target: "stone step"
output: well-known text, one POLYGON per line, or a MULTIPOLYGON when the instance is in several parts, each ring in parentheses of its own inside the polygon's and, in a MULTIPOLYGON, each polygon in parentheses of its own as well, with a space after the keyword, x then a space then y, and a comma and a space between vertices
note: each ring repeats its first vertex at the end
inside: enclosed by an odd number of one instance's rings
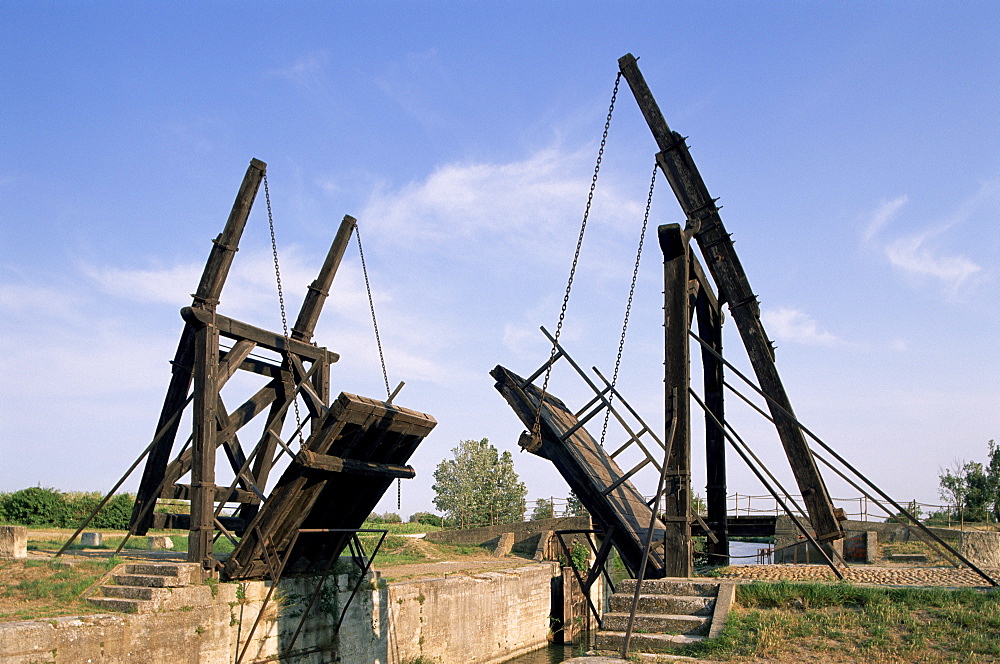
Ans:
MULTIPOLYGON (((643 581, 641 590, 642 594, 658 594, 678 596, 696 596, 715 597, 718 592, 718 582, 699 581, 683 579, 647 579, 643 581)), ((616 587, 616 593, 633 594, 636 586, 636 579, 623 579, 616 587)))
POLYGON ((110 585, 101 585, 101 595, 106 598, 116 598, 138 600, 156 600, 161 598, 169 590, 159 588, 140 586, 110 585))
POLYGON ((187 585, 185 581, 180 580, 178 577, 174 577, 155 575, 133 574, 117 574, 113 576, 115 585, 124 586, 133 586, 158 588, 179 587, 187 585))
MULTIPOLYGON (((633 633, 629 645, 629 652, 658 653, 669 652, 677 647, 702 641, 706 637, 693 635, 675 635, 655 634, 633 633)), ((599 651, 610 651, 620 653, 624 642, 625 633, 617 631, 600 631, 596 637, 595 649, 599 651)))
POLYGON ((97 597, 87 599, 92 604, 106 610, 127 613, 153 613, 156 609, 156 602, 147 600, 115 598, 107 597, 97 597))
POLYGON ((127 574, 140 575, 174 577, 183 584, 198 583, 202 580, 201 567, 196 563, 134 563, 126 565, 127 574))
MULTIPOLYGON (((681 596, 658 594, 640 594, 637 607, 637 613, 650 614, 688 615, 711 616, 716 601, 714 597, 696 596, 681 596)), ((630 612, 633 598, 632 593, 616 593, 610 597, 610 610, 614 612, 630 612)))
MULTIPOLYGON (((707 635, 710 625, 710 617, 683 615, 645 614, 637 613, 633 625, 633 633, 655 633, 671 635, 707 635)), ((602 630, 617 632, 624 632, 627 626, 629 616, 628 612, 609 612, 602 617, 602 630)))

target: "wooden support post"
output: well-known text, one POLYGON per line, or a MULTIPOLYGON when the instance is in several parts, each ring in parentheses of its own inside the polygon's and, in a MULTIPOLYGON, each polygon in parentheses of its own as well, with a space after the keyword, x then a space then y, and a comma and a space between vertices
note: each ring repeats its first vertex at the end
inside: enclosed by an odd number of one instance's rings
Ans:
POLYGON ((770 397, 768 404, 779 436, 819 541, 841 538, 843 534, 827 490, 801 430, 792 418, 794 413, 775 366, 773 350, 759 318, 759 306, 716 206, 688 150, 683 137, 669 128, 638 67, 634 55, 627 54, 619 59, 619 66, 633 93, 661 152, 657 156, 657 163, 668 180, 692 230, 722 298, 728 303, 731 314, 742 339, 762 391, 770 397))
POLYGON ((690 488, 690 411, 688 394, 690 381, 689 320, 688 276, 689 272, 688 239, 678 224, 659 226, 658 232, 664 263, 665 393, 679 395, 676 399, 666 399, 666 421, 671 422, 676 415, 675 433, 667 460, 664 515, 665 533, 664 540, 666 577, 690 577, 693 573, 693 552, 691 535, 690 488))
POLYGON ((219 333, 214 325, 206 325, 195 331, 195 342, 193 421, 191 504, 191 514, 188 553, 188 561, 199 563, 206 569, 213 569, 212 548, 214 529, 214 503, 216 491, 215 476, 217 423, 216 410, 219 399, 217 378, 219 333))
POLYGON ((292 339, 309 342, 314 334, 315 326, 329 293, 330 288, 346 250, 352 233, 356 225, 356 220, 349 215, 345 215, 329 250, 324 263, 316 280, 310 285, 295 324, 292 328, 292 339))
MULTIPOLYGON (((707 523, 718 539, 716 543, 709 538, 706 551, 710 554, 710 563, 714 565, 729 565, 729 546, 726 508, 727 486, 725 446, 726 442, 723 431, 718 428, 711 416, 706 413, 705 420, 707 484, 706 489, 707 523)), ((718 358, 703 348, 701 352, 703 369, 705 402, 708 409, 719 422, 724 422, 724 366, 718 358)), ((721 311, 702 293, 698 298, 696 306, 699 334, 717 353, 722 354, 722 329, 723 319, 721 311)))

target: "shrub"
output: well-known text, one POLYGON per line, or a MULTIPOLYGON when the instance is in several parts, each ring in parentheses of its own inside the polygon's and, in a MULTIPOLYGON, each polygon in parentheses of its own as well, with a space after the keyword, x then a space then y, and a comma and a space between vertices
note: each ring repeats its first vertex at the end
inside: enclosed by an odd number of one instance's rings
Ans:
POLYGON ((390 523, 402 523, 402 520, 399 514, 390 512, 385 512, 381 517, 381 522, 389 524, 390 523))
POLYGON ((55 489, 39 487, 30 487, 5 496, 0 509, 6 519, 12 523, 23 525, 41 525, 64 526, 70 517, 69 506, 63 494, 55 489))
POLYGON ((111 498, 107 504, 106 504, 91 523, 94 528, 124 530, 128 528, 133 506, 135 500, 133 495, 127 494, 117 494, 111 498))

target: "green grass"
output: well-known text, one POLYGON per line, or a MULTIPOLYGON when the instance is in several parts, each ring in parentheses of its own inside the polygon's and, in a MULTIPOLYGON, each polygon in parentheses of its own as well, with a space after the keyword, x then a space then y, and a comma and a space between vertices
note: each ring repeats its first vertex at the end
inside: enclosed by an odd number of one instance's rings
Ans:
POLYGON ((441 527, 427 524, 415 523, 405 522, 407 523, 388 523, 366 522, 361 527, 367 529, 387 530, 392 534, 410 534, 440 531, 441 527))
POLYGON ((1000 655, 1000 594, 969 589, 864 587, 847 584, 755 583, 738 586, 736 604, 720 638, 685 648, 684 654, 714 658, 771 658, 790 661, 842 661, 917 662, 995 662, 1000 655))
POLYGON ((56 561, 8 561, 0 564, 0 574, 7 580, 0 591, 0 620, 5 621, 42 618, 76 613, 93 613, 93 607, 80 599, 80 594, 122 561, 118 557, 107 560, 78 562, 71 565, 56 561))
MULTIPOLYGON (((32 538, 30 532, 26 549, 34 551, 58 551, 65 542, 67 538, 46 538, 42 539, 32 538)), ((77 539, 68 548, 69 552, 84 549, 107 550, 111 551, 116 550, 124 538, 123 536, 104 536, 102 546, 90 547, 83 547, 77 539)), ((171 531, 167 535, 171 537, 173 545, 171 551, 182 552, 188 552, 188 538, 185 532, 171 531)), ((133 536, 125 543, 124 550, 147 550, 148 548, 146 536, 133 536)), ((235 547, 227 538, 221 536, 215 543, 213 549, 216 553, 231 553, 235 547)))

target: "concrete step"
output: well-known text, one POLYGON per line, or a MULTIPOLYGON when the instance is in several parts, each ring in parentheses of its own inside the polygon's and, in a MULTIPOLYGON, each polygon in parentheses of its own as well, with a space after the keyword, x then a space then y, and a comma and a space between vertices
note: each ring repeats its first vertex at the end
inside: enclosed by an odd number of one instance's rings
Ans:
MULTIPOLYGON (((637 613, 651 614, 690 615, 711 616, 716 601, 714 597, 696 596, 681 596, 658 594, 640 594, 637 609, 637 613)), ((615 593, 610 599, 610 611, 615 612, 630 612, 633 598, 632 593, 615 593)))
MULTIPOLYGON (((629 652, 660 653, 666 653, 678 647, 702 641, 706 637, 691 635, 675 635, 655 634, 633 633, 629 647, 629 652)), ((625 633, 617 631, 602 631, 596 636, 595 649, 599 651, 605 651, 620 652, 624 642, 625 633)))
POLYGON ((151 613, 156 611, 156 602, 148 600, 130 599, 103 597, 95 597, 87 599, 90 603, 105 610, 126 613, 151 613))
MULTIPOLYGON (((695 596, 716 597, 718 590, 718 582, 712 582, 682 579, 647 579, 643 581, 641 590, 642 594, 657 594, 679 596, 695 596)), ((624 579, 616 587, 616 593, 633 594, 636 586, 636 579, 624 579)))
MULTIPOLYGON (((707 635, 710 625, 710 618, 701 616, 653 614, 645 614, 637 613, 633 625, 633 632, 640 633, 655 633, 671 635, 707 635)), ((617 632, 625 632, 630 614, 626 613, 615 612, 605 614, 602 619, 602 630, 617 632)))
POLYGON ((108 598, 115 598, 137 600, 158 600, 165 594, 169 593, 168 589, 139 586, 111 585, 102 585, 100 588, 101 596, 108 598))
POLYGON ((115 585, 159 588, 178 587, 187 585, 186 582, 182 581, 176 577, 172 577, 156 575, 132 574, 117 574, 113 576, 115 585))

